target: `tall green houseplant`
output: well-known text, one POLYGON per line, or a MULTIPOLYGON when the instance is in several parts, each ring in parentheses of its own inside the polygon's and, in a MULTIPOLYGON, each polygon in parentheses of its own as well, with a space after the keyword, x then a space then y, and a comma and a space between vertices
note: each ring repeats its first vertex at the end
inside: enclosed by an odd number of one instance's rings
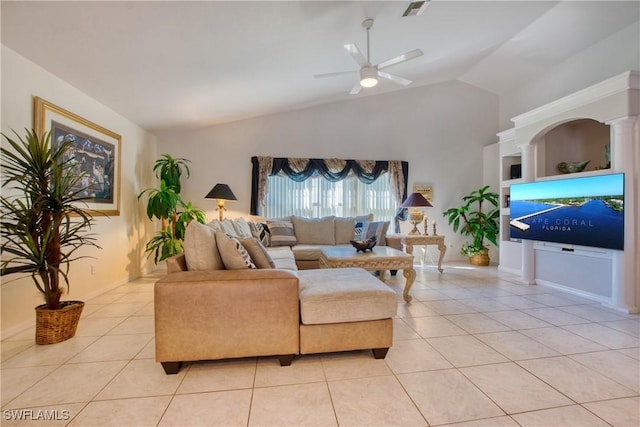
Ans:
POLYGON ((145 252, 149 254, 154 253, 154 259, 155 263, 183 252, 183 241, 187 224, 193 219, 203 224, 206 219, 204 211, 196 207, 190 202, 184 202, 180 196, 181 188, 181 179, 183 175, 190 176, 190 171, 188 166, 189 160, 182 158, 175 158, 168 154, 164 154, 154 163, 153 170, 160 181, 160 187, 147 189, 141 192, 138 197, 139 200, 146 192, 148 196, 146 213, 149 219, 158 218, 161 222, 161 228, 146 245, 145 252))
POLYGON ((488 251, 485 240, 498 247, 497 237, 499 232, 499 215, 498 200, 499 196, 497 193, 489 191, 490 186, 487 185, 471 192, 469 195, 462 197, 463 205, 457 208, 451 208, 444 212, 443 216, 447 218, 448 224, 452 226, 454 232, 460 231, 461 235, 469 236, 473 239, 472 243, 468 243, 462 246, 461 254, 467 256, 479 255, 488 251))
MULTIPOLYGON (((65 287, 69 288, 69 269, 71 261, 84 257, 76 253, 84 246, 98 247, 93 236, 89 233, 93 220, 91 213, 86 208, 84 193, 89 187, 83 184, 84 173, 78 174, 73 167, 75 160, 68 152, 72 147, 72 141, 65 141, 56 146, 52 146, 50 133, 40 136, 33 131, 27 130, 24 138, 15 133, 17 140, 2 134, 8 145, 1 147, 2 183, 3 192, 1 198, 1 248, 3 256, 0 271, 2 276, 16 274, 28 275, 44 298, 45 304, 36 308, 36 343, 43 344, 57 342, 70 338, 75 334, 75 329, 60 336, 56 332, 48 343, 46 338, 38 341, 38 329, 39 309, 60 310, 69 304, 60 301, 65 287)), ((77 314, 78 319, 84 303, 73 302, 81 305, 77 314)))

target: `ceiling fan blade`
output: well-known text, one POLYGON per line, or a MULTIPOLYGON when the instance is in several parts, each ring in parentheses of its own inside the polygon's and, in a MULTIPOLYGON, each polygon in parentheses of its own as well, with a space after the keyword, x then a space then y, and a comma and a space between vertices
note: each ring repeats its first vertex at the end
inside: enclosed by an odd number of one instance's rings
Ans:
POLYGON ((362 54, 361 52, 355 44, 347 44, 343 46, 358 64, 361 67, 370 66, 369 62, 367 60, 362 54))
POLYGON ((401 85, 406 86, 412 83, 412 81, 401 77, 384 72, 379 71, 378 74, 379 76, 387 79, 393 81, 393 82, 401 85))
POLYGON ((358 73, 358 70, 353 70, 349 71, 345 71, 328 73, 314 75, 314 78, 324 78, 338 76, 352 74, 358 73))
POLYGON ((350 92, 350 95, 355 95, 359 93, 361 89, 361 86, 359 80, 354 86, 350 92))
POLYGON ((416 58, 423 55, 423 52, 419 49, 415 49, 406 53, 385 61, 379 64, 378 65, 378 69, 381 70, 388 67, 416 58))

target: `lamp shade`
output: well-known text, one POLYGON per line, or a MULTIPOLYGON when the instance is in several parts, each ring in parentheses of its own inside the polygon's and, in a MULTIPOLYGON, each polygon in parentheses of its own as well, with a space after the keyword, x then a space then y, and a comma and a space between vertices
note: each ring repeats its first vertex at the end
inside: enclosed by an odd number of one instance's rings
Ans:
POLYGON ((410 194, 405 201, 401 205, 402 208, 419 207, 432 207, 431 203, 427 199, 426 200, 422 194, 416 192, 410 194))
POLYGON ((208 193, 205 197, 207 199, 232 200, 237 200, 236 196, 233 193, 227 184, 222 184, 218 183, 208 193))

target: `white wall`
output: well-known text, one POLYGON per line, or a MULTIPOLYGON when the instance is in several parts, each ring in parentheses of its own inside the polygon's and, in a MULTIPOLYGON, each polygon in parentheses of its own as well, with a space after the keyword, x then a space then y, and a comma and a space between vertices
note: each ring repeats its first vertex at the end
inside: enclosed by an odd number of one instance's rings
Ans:
MULTIPOLYGON (((156 156, 155 137, 129 121, 3 45, 1 55, 1 128, 3 133, 10 135, 13 128, 22 136, 25 128, 33 128, 33 97, 38 96, 122 136, 121 153, 121 192, 120 215, 107 218, 97 216, 93 231, 102 250, 88 249, 82 253, 96 258, 75 261, 72 265, 70 277, 71 285, 70 293, 62 298, 84 300, 97 295, 112 287, 140 276, 149 265, 143 254, 145 242, 152 236, 154 225, 144 217, 144 207, 136 200, 137 194, 143 189, 156 184, 150 171, 156 156), (91 265, 95 266, 96 274, 91 276, 91 265)), ((3 338, 34 322, 34 307, 42 303, 42 298, 31 281, 26 279, 13 280, 13 276, 2 277, 1 298, 3 338)))
POLYGON ((626 71, 640 69, 640 22, 636 22, 628 27, 573 56, 556 66, 554 70, 543 77, 517 89, 511 92, 500 95, 500 130, 512 128, 511 118, 573 93, 626 71))
MULTIPOLYGON (((497 129, 498 101, 495 95, 461 82, 450 82, 437 85, 413 88, 377 96, 362 97, 337 103, 215 126, 195 131, 158 134, 158 152, 191 159, 191 177, 183 187, 183 197, 206 210, 209 219, 216 218, 215 201, 202 198, 217 183, 228 183, 239 201, 226 203, 229 217, 248 215, 250 207, 251 181, 251 155, 298 157, 386 160, 405 160, 409 162, 409 186, 416 184, 429 184, 433 185, 434 207, 425 211, 428 217, 437 221, 439 234, 445 234, 448 246, 447 259, 462 259, 458 252, 464 240, 449 229, 442 215, 442 211, 460 204, 461 197, 483 185, 483 147, 494 142, 497 129)), ((402 231, 410 231, 411 225, 406 222, 402 224, 402 231)))

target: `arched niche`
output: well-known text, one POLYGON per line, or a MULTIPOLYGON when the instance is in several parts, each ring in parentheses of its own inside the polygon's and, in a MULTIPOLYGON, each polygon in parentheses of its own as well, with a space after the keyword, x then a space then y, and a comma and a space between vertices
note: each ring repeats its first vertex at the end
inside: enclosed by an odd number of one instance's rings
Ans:
MULTIPOLYGON (((544 284, 561 288, 598 301, 609 307, 628 313, 637 313, 640 309, 640 266, 638 262, 640 251, 640 187, 640 71, 628 71, 513 118, 514 126, 510 142, 519 152, 504 153, 514 157, 520 154, 523 183, 551 176, 555 178, 571 178, 571 174, 562 174, 555 169, 560 161, 590 160, 589 167, 581 175, 625 173, 624 219, 625 223, 625 250, 617 250, 583 247, 569 247, 543 242, 523 241, 519 243, 505 242, 499 258, 503 259, 503 249, 515 250, 519 245, 521 257, 520 269, 522 281, 528 284, 544 284), (610 145, 611 169, 595 170, 599 166, 606 166, 603 152, 607 137, 610 145), (588 272, 595 266, 599 276, 588 272), (595 285, 600 289, 596 292, 592 291, 595 285)), ((504 213, 501 217, 501 225, 510 218, 504 213)))
POLYGON ((567 170, 573 170, 572 166, 579 163, 588 162, 580 172, 586 172, 611 168, 610 143, 610 126, 590 118, 578 118, 551 125, 546 128, 533 138, 531 144, 535 146, 535 177, 544 177, 568 174, 567 170))

